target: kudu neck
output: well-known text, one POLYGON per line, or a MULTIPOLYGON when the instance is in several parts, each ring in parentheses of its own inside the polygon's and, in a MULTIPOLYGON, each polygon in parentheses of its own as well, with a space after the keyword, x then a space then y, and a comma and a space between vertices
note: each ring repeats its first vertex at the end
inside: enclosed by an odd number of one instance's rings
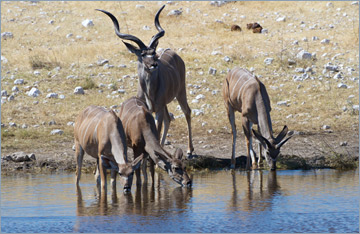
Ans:
POLYGON ((262 136, 269 140, 274 140, 274 138, 272 132, 272 125, 271 121, 270 112, 269 108, 265 106, 264 102, 262 98, 257 98, 256 103, 257 114, 258 122, 258 127, 260 128, 260 132, 262 136))

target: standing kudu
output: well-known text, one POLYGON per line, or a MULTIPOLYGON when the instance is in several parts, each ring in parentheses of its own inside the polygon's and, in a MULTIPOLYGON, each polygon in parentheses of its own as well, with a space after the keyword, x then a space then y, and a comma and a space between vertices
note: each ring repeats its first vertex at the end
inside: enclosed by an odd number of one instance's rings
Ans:
POLYGON ((98 10, 109 16, 113 22, 116 35, 122 39, 131 41, 139 45, 136 47, 123 41, 129 51, 135 54, 138 59, 138 72, 139 80, 137 96, 146 102, 150 111, 155 112, 157 129, 159 136, 161 132, 163 121, 164 123, 164 129, 161 140, 161 145, 164 145, 168 129, 171 122, 166 105, 176 98, 180 105, 185 115, 188 127, 188 149, 187 153, 191 155, 194 149, 192 144, 191 123, 191 110, 187 102, 185 80, 185 65, 181 57, 171 50, 167 49, 160 55, 156 53, 156 49, 159 39, 164 36, 165 32, 159 22, 159 16, 165 5, 160 8, 155 17, 155 25, 158 31, 156 35, 152 37, 148 47, 138 38, 132 35, 121 33, 117 19, 110 13, 103 10, 98 10))
POLYGON ((75 146, 75 155, 77 163, 76 172, 76 185, 79 185, 83 158, 85 152, 91 156, 97 159, 97 172, 100 171, 101 185, 101 192, 106 191, 106 169, 111 169, 112 173, 111 176, 113 189, 115 187, 116 179, 115 181, 116 175, 114 172, 118 172, 123 179, 124 183, 124 192, 129 192, 131 188, 134 171, 140 166, 143 155, 139 157, 131 163, 128 162, 127 157, 127 150, 125 133, 120 118, 111 110, 106 110, 105 108, 94 106, 90 106, 80 112, 80 113, 76 119, 74 128, 75 146))
POLYGON ((281 146, 292 137, 288 137, 287 139, 283 140, 289 129, 285 126, 276 138, 273 137, 271 120, 270 115, 271 108, 270 104, 270 100, 264 85, 258 78, 245 69, 236 67, 229 72, 223 85, 223 95, 225 106, 227 110, 229 120, 231 125, 233 138, 231 162, 231 169, 235 168, 235 152, 236 136, 235 111, 239 111, 242 115, 242 125, 246 139, 247 149, 247 160, 246 169, 250 170, 250 157, 251 155, 252 165, 256 169, 255 154, 252 148, 252 143, 251 130, 253 131, 254 135, 260 142, 259 149, 258 166, 260 166, 260 162, 262 155, 262 146, 265 150, 265 158, 271 170, 276 170, 276 159, 279 154, 281 146), (252 130, 252 124, 258 124, 258 131, 252 130))
MULTIPOLYGON (((146 104, 140 99, 136 97, 132 97, 125 101, 122 105, 118 115, 122 122, 127 140, 127 145, 133 149, 134 154, 134 158, 136 158, 140 155, 149 155, 151 159, 150 162, 150 170, 152 178, 152 182, 154 183, 154 162, 162 169, 166 171, 173 180, 183 186, 190 187, 191 185, 191 181, 182 162, 182 150, 178 148, 175 152, 174 156, 172 156, 162 148, 159 142, 158 135, 154 119, 151 113, 147 108, 146 104)), ((136 170, 137 184, 141 184, 140 169, 136 170)), ((143 171, 144 176, 146 179, 146 162, 145 160, 143 171)))

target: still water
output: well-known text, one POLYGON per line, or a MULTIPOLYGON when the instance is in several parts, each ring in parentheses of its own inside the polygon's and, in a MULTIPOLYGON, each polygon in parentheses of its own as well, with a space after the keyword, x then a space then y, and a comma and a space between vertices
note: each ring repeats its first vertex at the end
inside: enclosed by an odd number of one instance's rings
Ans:
POLYGON ((81 179, 81 190, 77 190, 74 184, 74 174, 28 175, 1 176, 1 232, 31 233, 88 232, 104 233, 113 232, 209 232, 262 232, 359 232, 359 171, 314 170, 306 171, 291 171, 271 172, 267 171, 237 171, 233 174, 227 171, 193 174, 193 189, 180 188, 163 173, 156 174, 155 186, 148 185, 137 188, 133 186, 131 195, 123 195, 120 183, 115 191, 109 190, 107 196, 99 196, 93 176, 84 174, 81 179))

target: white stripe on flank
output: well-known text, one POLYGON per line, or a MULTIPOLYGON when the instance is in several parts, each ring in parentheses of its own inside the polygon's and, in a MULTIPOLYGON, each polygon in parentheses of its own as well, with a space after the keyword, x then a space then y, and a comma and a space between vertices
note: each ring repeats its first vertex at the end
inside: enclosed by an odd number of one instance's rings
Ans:
MULTIPOLYGON (((247 82, 251 80, 250 77, 248 80, 244 82, 242 86, 244 86, 247 82)), ((240 94, 240 90, 238 93, 237 100, 239 101, 240 94)))
POLYGON ((97 109, 97 110, 100 112, 96 114, 91 120, 90 122, 89 120, 89 123, 86 128, 85 133, 83 135, 83 142, 82 140, 84 147, 85 145, 85 138, 88 130, 91 125, 91 124, 95 118, 97 118, 98 115, 104 113, 102 112, 97 109))
POLYGON ((235 84, 232 88, 231 96, 229 97, 232 97, 233 96, 235 91, 238 91, 238 89, 236 89, 237 85, 244 75, 247 75, 245 74, 241 74, 239 78, 237 80, 235 84))

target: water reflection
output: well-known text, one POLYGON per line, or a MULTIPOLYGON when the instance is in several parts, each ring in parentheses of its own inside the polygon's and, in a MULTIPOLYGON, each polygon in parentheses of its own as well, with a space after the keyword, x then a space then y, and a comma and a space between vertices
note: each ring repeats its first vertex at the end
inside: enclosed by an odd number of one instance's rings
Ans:
POLYGON ((281 188, 278 182, 277 177, 276 171, 269 171, 265 172, 267 174, 264 186, 264 171, 258 170, 244 172, 246 175, 246 189, 244 189, 244 185, 237 185, 236 180, 238 175, 232 172, 232 189, 233 191, 227 209, 230 211, 264 211, 272 207, 274 198, 281 195, 281 188))
POLYGON ((173 211, 180 213, 189 209, 188 204, 192 196, 192 188, 185 188, 177 187, 171 190, 170 190, 169 186, 157 186, 144 184, 136 187, 136 191, 134 193, 126 194, 120 193, 118 194, 116 189, 112 190, 112 194, 102 194, 97 186, 94 189, 94 193, 92 196, 92 201, 89 205, 85 201, 90 199, 84 199, 82 191, 80 187, 76 188, 77 201, 76 214, 78 216, 101 216, 118 215, 135 214, 145 216, 160 216, 173 211))

